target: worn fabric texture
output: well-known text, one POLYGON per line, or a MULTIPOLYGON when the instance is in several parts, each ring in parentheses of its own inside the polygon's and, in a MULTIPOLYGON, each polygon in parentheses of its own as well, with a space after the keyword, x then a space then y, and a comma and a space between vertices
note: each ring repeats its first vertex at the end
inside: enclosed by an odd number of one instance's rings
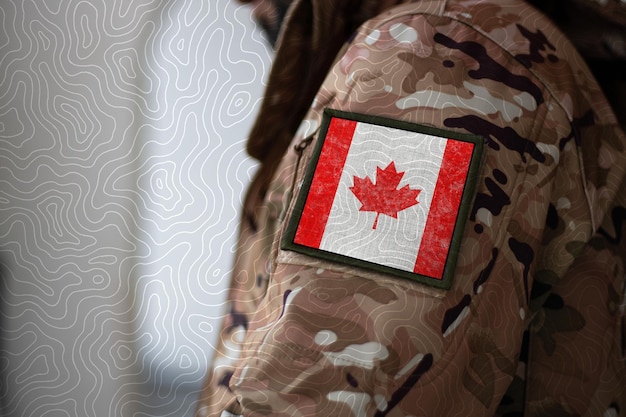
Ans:
POLYGON ((430 0, 410 1, 381 10, 358 8, 378 2, 326 2, 330 15, 321 1, 295 1, 283 30, 263 109, 251 136, 249 150, 263 163, 247 197, 229 301, 216 360, 199 402, 197 416, 523 416, 626 416, 625 312, 626 212, 626 137, 587 66, 564 35, 544 16, 522 1, 430 0), (279 243, 302 185, 324 108, 385 117, 484 137, 485 151, 462 240, 451 289, 445 290, 280 249, 279 243))

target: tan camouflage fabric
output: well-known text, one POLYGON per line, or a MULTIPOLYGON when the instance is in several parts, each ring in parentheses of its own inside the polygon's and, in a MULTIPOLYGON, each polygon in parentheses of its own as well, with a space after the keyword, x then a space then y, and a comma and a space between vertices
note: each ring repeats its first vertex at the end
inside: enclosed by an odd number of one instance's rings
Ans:
POLYGON ((250 152, 264 163, 248 195, 230 297, 215 364, 200 398, 196 416, 454 416, 613 417, 626 415, 625 278, 626 248, 626 137, 585 63, 569 42, 544 16, 520 0, 427 0, 408 2, 377 12, 351 35, 340 36, 356 22, 336 11, 326 16, 325 30, 317 28, 321 9, 354 2, 321 2, 296 0, 284 29, 262 112, 250 139, 250 152), (484 137, 486 150, 463 237, 452 286, 448 291, 282 250, 278 244, 293 208, 325 108, 387 117, 484 137))
POLYGON ((564 32, 585 59, 603 60, 607 63, 618 60, 626 60, 626 1, 620 0, 530 0, 533 4, 546 12, 564 32))

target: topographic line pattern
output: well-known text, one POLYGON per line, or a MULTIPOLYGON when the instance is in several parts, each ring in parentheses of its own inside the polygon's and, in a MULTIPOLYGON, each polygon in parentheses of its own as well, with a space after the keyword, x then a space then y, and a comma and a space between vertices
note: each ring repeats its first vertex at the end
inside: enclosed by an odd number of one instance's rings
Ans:
POLYGON ((227 1, 158 0, 41 2, 34 0, 3 0, 0 5, 0 289, 2 343, 0 347, 0 412, 7 416, 191 416, 213 346, 225 296, 242 193, 256 167, 244 154, 244 142, 257 107, 271 58, 266 43, 252 21, 249 8, 227 1))

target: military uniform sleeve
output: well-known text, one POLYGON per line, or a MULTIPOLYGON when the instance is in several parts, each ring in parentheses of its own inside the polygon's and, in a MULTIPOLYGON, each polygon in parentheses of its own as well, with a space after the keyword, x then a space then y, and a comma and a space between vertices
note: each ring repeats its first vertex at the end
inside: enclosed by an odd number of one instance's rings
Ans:
MULTIPOLYGON (((616 197, 623 190, 624 142, 598 88, 570 44, 542 16, 518 2, 480 2, 468 5, 431 1, 397 7, 362 26, 329 73, 270 189, 283 190, 269 261, 269 285, 251 315, 233 375, 228 379, 229 413, 245 415, 305 416, 508 415, 549 415, 553 409, 576 415, 596 415, 594 411, 623 407, 624 363, 616 346, 623 275, 622 221, 616 197), (466 204, 458 251, 449 288, 441 288, 336 259, 296 251, 281 245, 304 194, 312 192, 303 185, 314 161, 325 109, 398 121, 444 135, 468 134, 482 138, 484 145, 479 168, 473 173, 476 186, 466 204), (569 362, 579 363, 575 376, 566 373, 569 362), (562 388, 579 381, 575 391, 554 387, 557 380, 562 388), (588 377, 601 368, 593 383, 588 377), (527 391, 528 380, 538 384, 527 391), (613 129, 611 135, 600 134, 605 129, 613 129)), ((375 230, 385 230, 401 217, 351 210, 347 200, 335 200, 331 207, 339 207, 338 219, 369 215, 375 230)), ((382 148, 370 159, 383 172, 390 166, 390 151, 382 148)), ((404 249, 399 245, 385 249, 391 258, 404 249)), ((417 258, 424 265, 434 260, 417 258)), ((402 171, 399 161, 393 168, 402 171)))

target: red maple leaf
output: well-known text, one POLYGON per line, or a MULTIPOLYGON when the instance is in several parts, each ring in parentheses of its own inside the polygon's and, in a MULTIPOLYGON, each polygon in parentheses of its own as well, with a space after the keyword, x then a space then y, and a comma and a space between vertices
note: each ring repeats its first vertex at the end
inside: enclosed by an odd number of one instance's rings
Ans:
POLYGON ((362 204, 359 211, 366 211, 377 212, 376 217, 372 228, 376 229, 378 219, 380 214, 384 214, 397 219, 397 213, 410 207, 418 204, 417 197, 421 190, 411 189, 408 184, 397 190, 397 188, 405 172, 398 172, 393 161, 384 169, 376 167, 376 184, 374 184, 368 176, 361 178, 354 176, 354 184, 350 189, 352 192, 362 204))

